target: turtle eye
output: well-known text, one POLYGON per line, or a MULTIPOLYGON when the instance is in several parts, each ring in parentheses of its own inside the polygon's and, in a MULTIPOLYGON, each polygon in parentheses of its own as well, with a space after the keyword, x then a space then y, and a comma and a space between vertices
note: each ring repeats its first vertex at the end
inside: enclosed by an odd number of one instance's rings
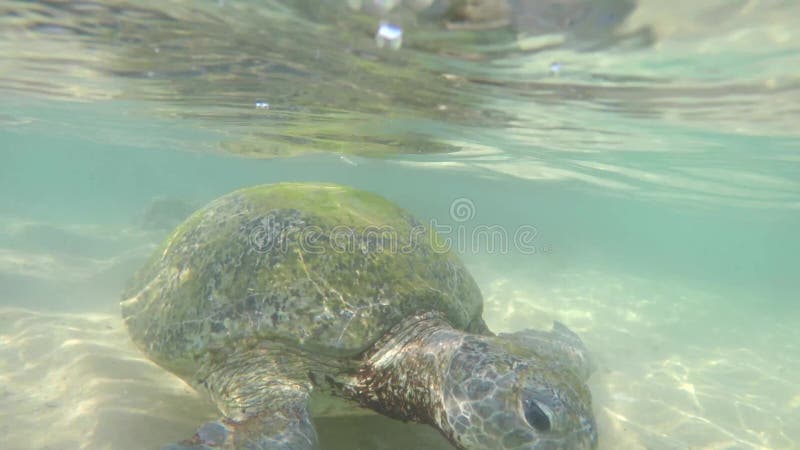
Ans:
POLYGON ((550 419, 548 415, 536 401, 532 399, 528 399, 523 402, 523 409, 525 418, 529 425, 538 431, 543 432, 550 431, 551 427, 550 419))

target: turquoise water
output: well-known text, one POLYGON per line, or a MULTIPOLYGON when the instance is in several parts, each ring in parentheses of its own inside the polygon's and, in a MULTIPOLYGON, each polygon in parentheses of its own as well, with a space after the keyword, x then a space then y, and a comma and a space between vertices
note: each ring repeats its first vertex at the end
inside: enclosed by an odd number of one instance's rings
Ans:
MULTIPOLYGON (((545 14, 537 26, 515 23, 513 28, 465 30, 401 11, 389 15, 405 28, 400 50, 377 49, 372 34, 379 18, 326 2, 226 2, 3 2, 0 13, 0 448, 148 449, 189 435, 201 421, 215 418, 213 407, 175 378, 144 359, 128 341, 117 307, 124 282, 185 213, 236 187, 290 180, 338 182, 377 192, 424 219, 457 227, 535 228, 534 252, 463 247, 461 256, 484 293, 486 322, 495 331, 548 327, 555 319, 579 333, 599 364, 590 381, 602 449, 800 449, 800 342, 798 296, 800 281, 800 79, 798 73, 800 3, 789 1, 642 1, 624 15, 612 0, 570 25, 545 14), (470 206, 468 221, 455 214, 457 204, 470 206)), ((324 449, 451 448, 430 428, 362 414, 320 417, 317 426, 324 449)))

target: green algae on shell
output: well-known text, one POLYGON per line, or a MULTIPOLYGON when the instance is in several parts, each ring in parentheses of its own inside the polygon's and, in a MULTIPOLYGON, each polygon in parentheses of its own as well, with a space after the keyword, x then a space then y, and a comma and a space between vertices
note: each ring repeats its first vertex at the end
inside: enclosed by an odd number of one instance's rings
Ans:
POLYGON ((123 314, 134 341, 158 363, 182 376, 193 372, 204 355, 212 351, 227 352, 266 341, 277 342, 331 357, 353 357, 369 347, 390 328, 417 311, 441 311, 456 328, 484 331, 481 292, 459 260, 445 248, 440 237, 405 211, 377 195, 347 187, 329 184, 287 183, 246 188, 221 197, 188 217, 165 241, 136 276, 124 295, 123 314))

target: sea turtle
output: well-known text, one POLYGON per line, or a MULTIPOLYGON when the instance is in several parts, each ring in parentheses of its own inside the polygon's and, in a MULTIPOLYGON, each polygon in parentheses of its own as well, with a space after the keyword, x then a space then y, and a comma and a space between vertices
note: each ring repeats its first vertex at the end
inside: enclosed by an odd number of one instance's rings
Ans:
POLYGON ((288 183, 245 188, 221 197, 191 215, 168 238, 133 279, 123 297, 122 314, 134 342, 151 359, 205 393, 218 407, 224 418, 200 426, 193 437, 164 449, 317 449, 318 442, 309 411, 311 393, 336 396, 394 418, 431 424, 459 449, 595 449, 596 432, 586 380, 592 368, 581 340, 560 323, 547 332, 529 330, 494 336, 482 320, 482 297, 477 285, 441 236, 389 201, 368 192, 332 184, 288 183))

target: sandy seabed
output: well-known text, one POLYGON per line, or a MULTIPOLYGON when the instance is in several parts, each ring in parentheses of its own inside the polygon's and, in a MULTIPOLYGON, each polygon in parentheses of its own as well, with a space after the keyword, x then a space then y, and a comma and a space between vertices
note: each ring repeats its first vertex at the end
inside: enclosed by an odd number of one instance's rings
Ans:
MULTIPOLYGON (((800 449, 800 385, 796 381, 800 368, 800 333, 793 319, 770 314, 755 307, 736 307, 737 301, 674 283, 594 270, 584 270, 533 277, 523 271, 504 274, 473 268, 486 298, 485 317, 494 331, 509 331, 529 327, 545 329, 558 319, 580 334, 591 351, 598 368, 590 380, 602 449, 800 449)), ((181 381, 147 360, 134 348, 113 305, 117 299, 109 298, 105 312, 77 311, 62 313, 56 304, 35 303, 36 307, 0 306, 0 449, 147 449, 188 437, 201 422, 217 418, 213 407, 181 381)), ((319 417, 317 427, 323 449, 451 449, 440 435, 427 426, 402 423, 372 414, 319 417)))

